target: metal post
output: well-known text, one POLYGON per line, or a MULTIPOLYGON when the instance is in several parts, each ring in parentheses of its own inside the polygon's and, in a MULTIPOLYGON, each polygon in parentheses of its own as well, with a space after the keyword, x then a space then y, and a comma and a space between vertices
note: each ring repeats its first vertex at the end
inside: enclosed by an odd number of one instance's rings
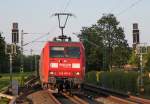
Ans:
POLYGON ((31 61, 30 66, 31 70, 30 70, 32 73, 33 65, 32 59, 33 61, 32 57, 33 55, 32 54, 33 50, 32 49, 30 50, 31 54, 31 61))
POLYGON ((143 66, 143 54, 147 54, 147 47, 146 43, 139 43, 141 44, 137 44, 136 49, 136 54, 138 54, 140 58, 140 69, 139 74, 140 72, 139 77, 138 83, 139 87, 139 90, 142 94, 144 92, 144 88, 143 77, 143 69, 144 71, 143 66))
POLYGON ((21 72, 25 71, 22 69, 24 69, 23 64, 24 63, 23 60, 23 37, 24 33, 22 29, 21 34, 21 63, 20 72, 21 72))
POLYGON ((64 36, 63 29, 65 28, 61 27, 62 37, 64 36))
POLYGON ((143 74, 143 69, 142 58, 142 54, 140 54, 140 76, 141 76, 140 80, 141 78, 140 82, 140 86, 143 87, 143 76, 142 78, 143 74))
POLYGON ((9 58, 10 62, 10 88, 12 88, 12 54, 10 52, 9 56, 10 60, 9 58))
POLYGON ((34 56, 35 60, 35 70, 38 77, 38 73, 37 64, 37 60, 36 55, 34 55, 35 57, 34 56))

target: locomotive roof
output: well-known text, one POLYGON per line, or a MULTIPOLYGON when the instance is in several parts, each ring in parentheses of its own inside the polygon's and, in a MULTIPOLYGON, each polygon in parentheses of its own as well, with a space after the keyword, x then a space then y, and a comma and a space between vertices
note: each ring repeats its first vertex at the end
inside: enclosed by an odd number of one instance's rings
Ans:
POLYGON ((47 41, 50 43, 83 43, 79 41, 80 42, 76 42, 74 41, 75 42, 71 41, 69 42, 67 41, 61 42, 63 41, 47 41))
POLYGON ((74 42, 70 41, 72 42, 64 41, 65 42, 59 41, 47 41, 50 43, 83 43, 79 41, 80 42, 74 42))
POLYGON ((70 45, 68 44, 73 45, 82 45, 82 42, 58 42, 50 41, 46 44, 48 44, 51 45, 49 44, 54 45, 70 45))
POLYGON ((81 46, 84 50, 84 47, 82 43, 83 42, 66 42, 58 41, 60 42, 56 41, 48 41, 44 46, 42 50, 47 46, 56 46, 54 45, 59 46, 64 46, 62 45, 67 46, 72 46, 70 45, 75 46, 81 46))

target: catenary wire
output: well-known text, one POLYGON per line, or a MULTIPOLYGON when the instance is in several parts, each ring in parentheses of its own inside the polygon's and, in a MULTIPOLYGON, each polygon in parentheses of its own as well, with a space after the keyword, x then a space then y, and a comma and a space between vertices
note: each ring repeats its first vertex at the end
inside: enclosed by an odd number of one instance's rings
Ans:
POLYGON ((128 7, 123 10, 117 14, 119 16, 126 12, 137 5, 138 4, 142 1, 144 0, 137 0, 128 7))
MULTIPOLYGON (((50 35, 50 33, 47 33, 47 34, 39 36, 39 37, 29 42, 24 44, 24 46, 30 44, 30 43, 34 43, 34 42, 38 41, 38 40, 50 35)), ((72 0, 68 0, 63 10, 65 13, 65 11, 69 5, 71 1, 72 0)), ((54 31, 56 29, 51 29, 54 31)), ((31 32, 31 34, 32 34, 32 33, 31 32)), ((34 32, 34 34, 35 34, 35 33, 34 32)))

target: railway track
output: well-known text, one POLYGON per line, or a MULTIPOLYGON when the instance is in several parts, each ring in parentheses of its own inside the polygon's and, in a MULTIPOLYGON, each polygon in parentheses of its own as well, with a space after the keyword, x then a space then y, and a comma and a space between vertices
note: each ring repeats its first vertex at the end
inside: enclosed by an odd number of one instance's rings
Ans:
POLYGON ((75 95, 71 96, 69 94, 65 93, 58 93, 60 94, 56 93, 58 94, 54 93, 49 92, 51 91, 45 90, 40 90, 42 91, 38 91, 29 95, 28 98, 29 99, 33 102, 30 102, 30 104, 102 104, 100 103, 95 103, 92 101, 90 102, 86 100, 75 95))
POLYGON ((35 92, 27 96, 27 98, 31 100, 33 102, 30 104, 61 104, 53 95, 53 94, 46 90, 41 90, 36 92, 35 92))
POLYGON ((88 102, 82 99, 75 95, 71 96, 67 95, 66 93, 62 93, 63 95, 75 104, 90 104, 88 102))
POLYGON ((75 95, 72 95, 71 93, 71 95, 67 92, 63 92, 59 93, 53 93, 53 96, 61 102, 61 104, 90 104, 88 102, 75 95))
POLYGON ((37 81, 38 79, 38 77, 33 77, 35 76, 28 78, 28 79, 25 83, 24 87, 20 88, 21 93, 22 93, 16 100, 16 104, 23 104, 27 102, 30 104, 90 104, 85 101, 74 95, 75 96, 70 96, 65 93, 61 93, 61 98, 63 95, 66 99, 64 102, 64 99, 61 103, 49 90, 42 90, 37 81))
POLYGON ((129 95, 116 92, 110 91, 107 89, 99 87, 86 83, 84 83, 83 88, 86 90, 97 93, 104 96, 102 96, 97 98, 93 100, 87 98, 87 94, 85 99, 85 95, 79 94, 80 95, 74 94, 73 96, 69 96, 67 93, 55 94, 54 94, 48 90, 42 90, 37 82, 38 77, 32 77, 32 78, 27 81, 26 80, 25 86, 22 90, 22 92, 23 94, 19 96, 16 100, 16 104, 24 104, 24 102, 28 101, 29 104, 49 104, 49 102, 53 102, 50 104, 98 104, 97 102, 100 104, 150 104, 150 100, 140 98, 133 96, 129 96, 129 95), (36 88, 36 92, 35 90, 36 88))
POLYGON ((140 104, 150 104, 150 100, 141 98, 134 96, 129 96, 129 98, 127 98, 128 100, 139 103, 140 104))
POLYGON ((115 92, 111 90, 100 87, 86 83, 84 83, 83 87, 86 91, 87 90, 100 94, 103 94, 104 95, 106 99, 113 101, 120 104, 150 104, 150 100, 137 97, 125 94, 119 92, 115 92))
POLYGON ((37 91, 41 90, 40 85, 36 82, 38 81, 38 77, 34 76, 31 76, 31 77, 27 79, 24 85, 24 86, 19 88, 19 96, 17 97, 15 102, 17 103, 15 104, 22 104, 24 102, 30 102, 28 103, 32 104, 32 100, 28 99, 27 96, 37 91))
POLYGON ((29 78, 28 78, 25 83, 23 87, 19 88, 21 95, 20 93, 19 97, 17 97, 16 101, 15 99, 16 104, 27 104, 25 103, 33 104, 90 104, 85 101, 74 95, 75 96, 70 96, 65 93, 63 93, 62 92, 61 97, 64 96, 66 99, 65 103, 63 102, 65 101, 61 102, 48 90, 45 90, 41 89, 41 88, 38 82, 38 77, 33 76, 29 78))

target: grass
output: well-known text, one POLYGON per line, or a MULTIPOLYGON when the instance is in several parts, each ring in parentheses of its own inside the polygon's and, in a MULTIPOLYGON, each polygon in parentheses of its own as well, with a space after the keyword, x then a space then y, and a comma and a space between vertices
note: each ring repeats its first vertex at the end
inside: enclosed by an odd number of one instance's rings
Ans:
MULTIPOLYGON (((5 88, 9 86, 10 82, 10 74, 6 73, 4 74, 0 74, 1 78, 0 76, 0 91, 1 91, 5 88)), ((32 74, 28 72, 27 72, 22 74, 18 73, 13 73, 12 78, 13 80, 17 80, 19 83, 20 85, 20 82, 23 82, 21 81, 23 76, 25 78, 30 75, 32 74)), ((0 104, 1 104, 1 103, 0 102, 0 104)))
POLYGON ((1 98, 0 100, 0 104, 8 104, 10 100, 6 98, 1 98))

